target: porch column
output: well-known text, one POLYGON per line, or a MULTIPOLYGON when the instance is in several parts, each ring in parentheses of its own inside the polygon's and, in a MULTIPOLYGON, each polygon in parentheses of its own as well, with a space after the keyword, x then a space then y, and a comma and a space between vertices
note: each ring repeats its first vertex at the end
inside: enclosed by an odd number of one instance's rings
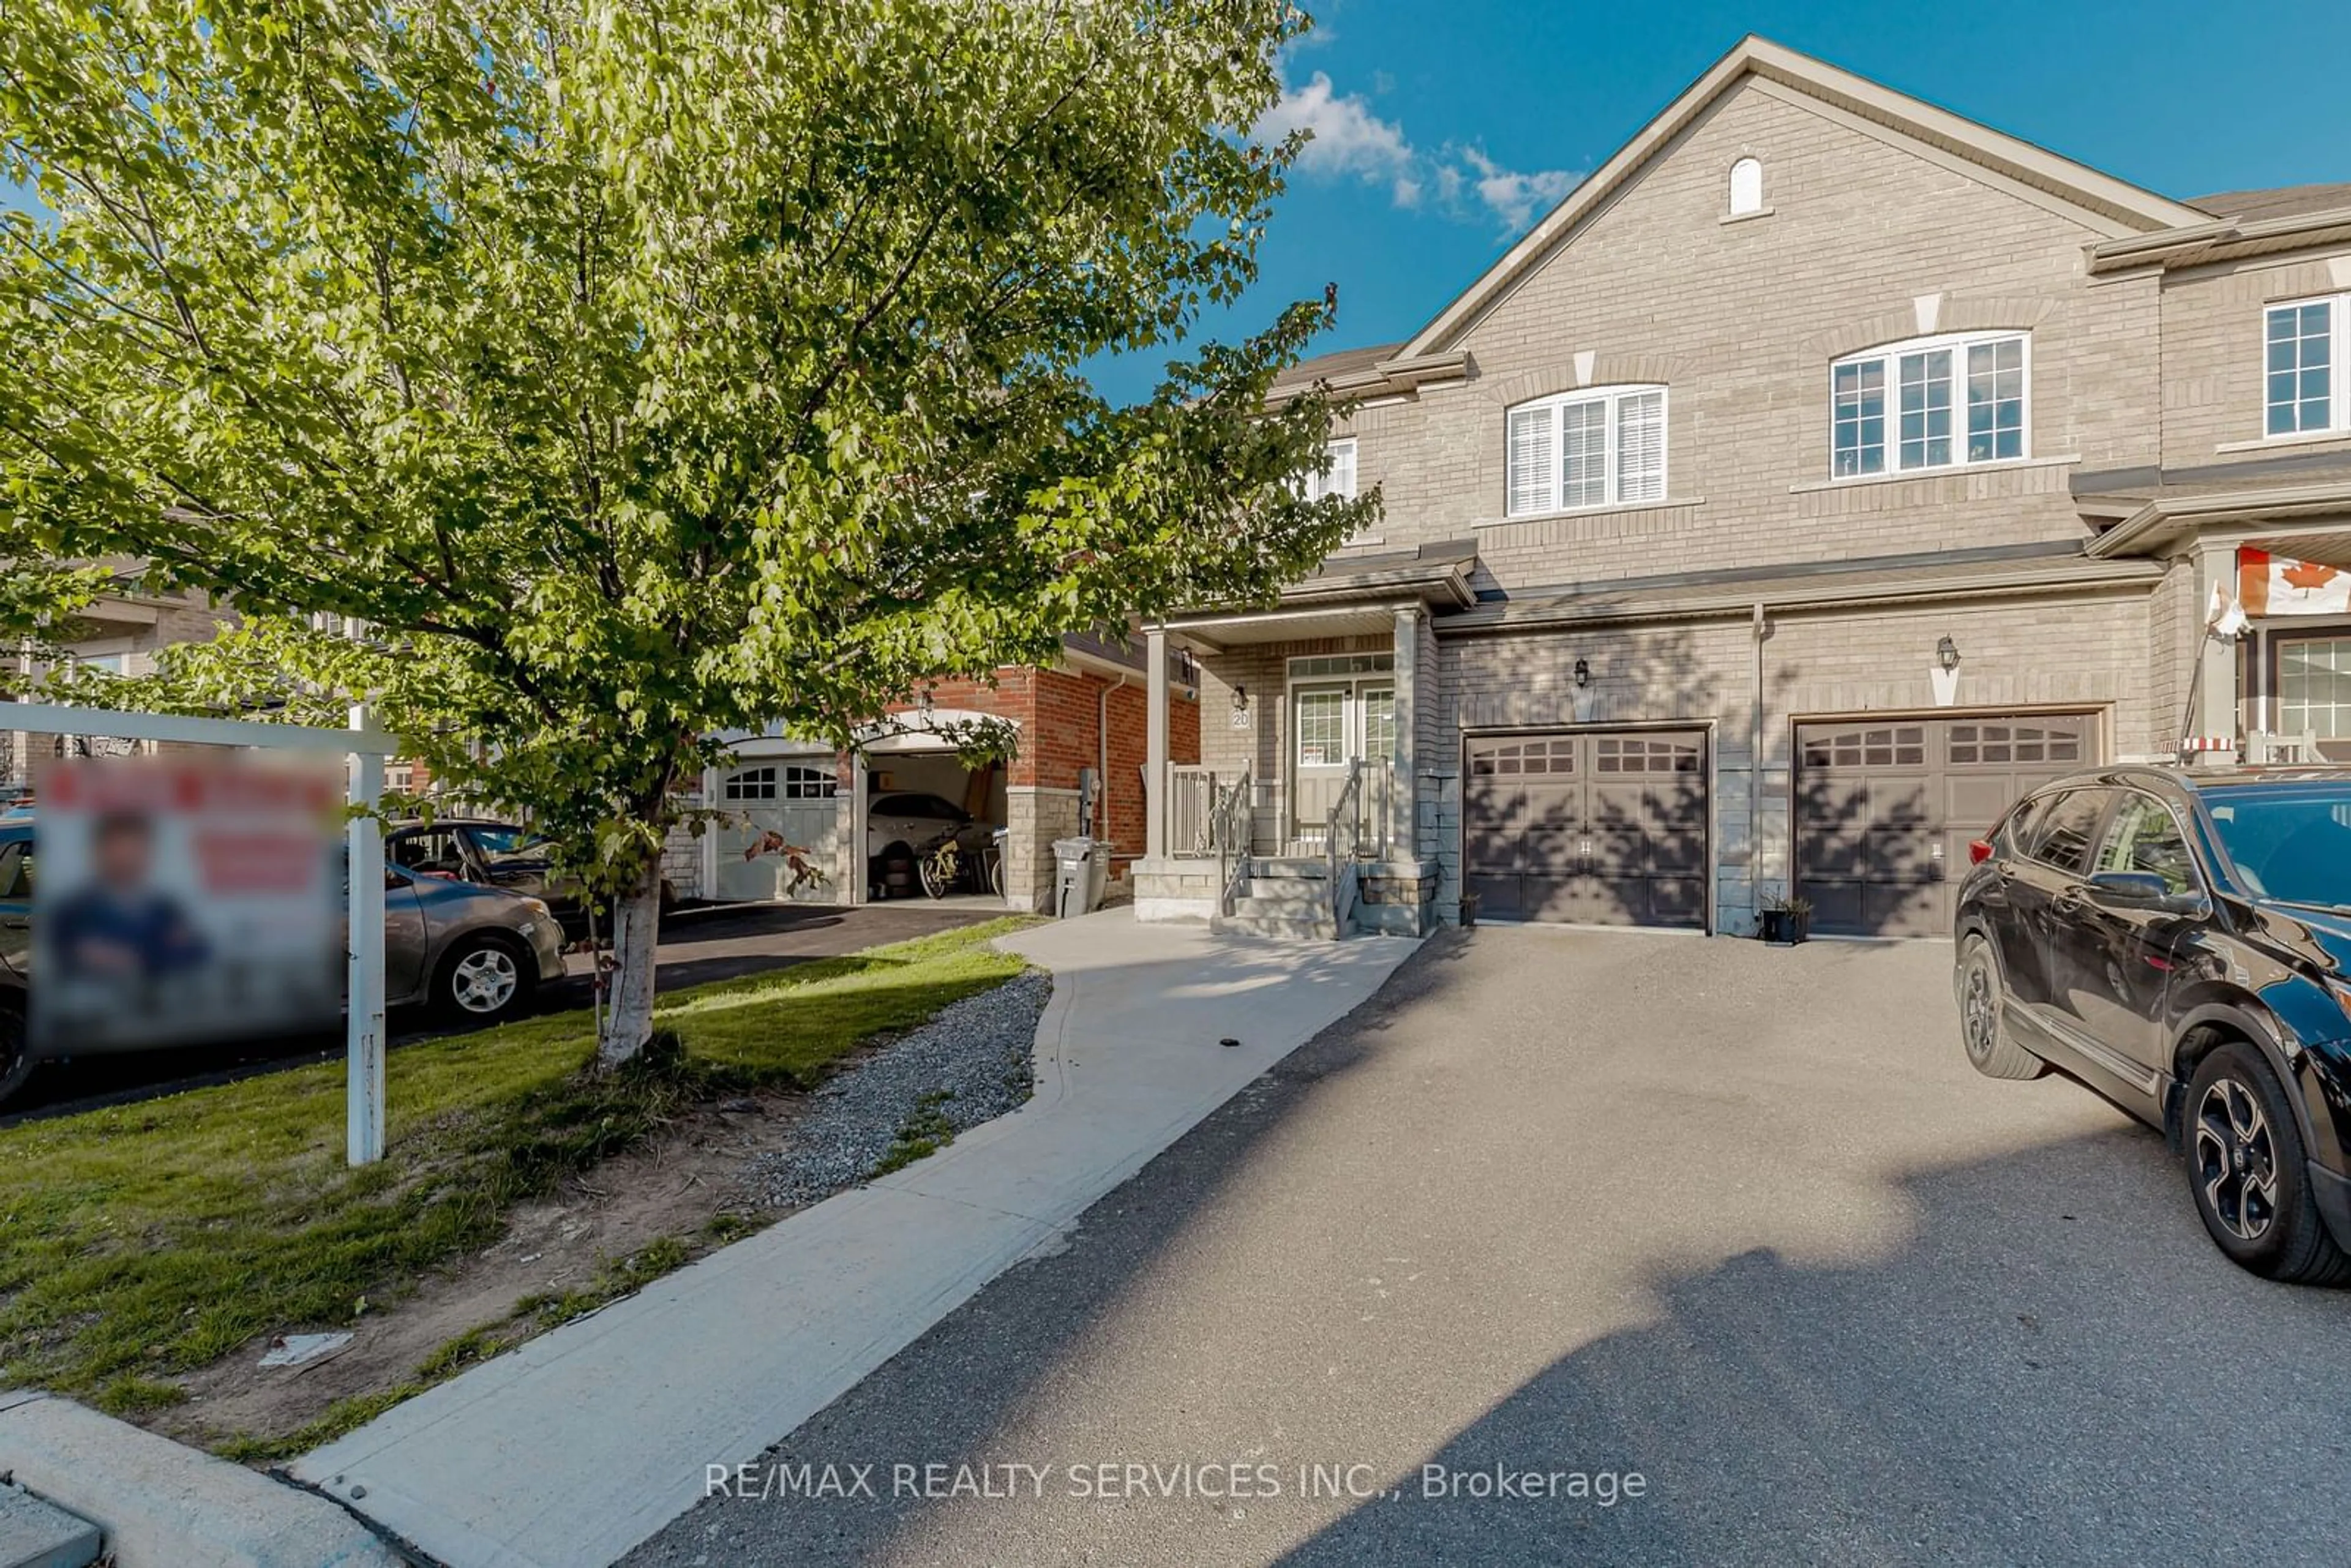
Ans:
POLYGON ((1407 606, 1395 612, 1393 712, 1395 737, 1388 804, 1388 859, 1417 859, 1416 816, 1417 779, 1416 748, 1418 607, 1407 606))
MULTIPOLYGON (((2190 668, 2199 691, 2189 735, 2195 737, 2234 737, 2241 747, 2243 739, 2239 722, 2239 646, 2236 639, 2210 635, 2206 625, 2215 585, 2220 583, 2233 597, 2236 565, 2234 543, 2202 543, 2198 546, 2196 563, 2197 599, 2191 612, 2194 652, 2190 668)), ((2227 767, 2238 761, 2237 752, 2198 753, 2190 759, 2193 767, 2227 767)))
POLYGON ((868 764, 863 751, 852 748, 849 754, 850 796, 843 826, 843 841, 841 856, 841 877, 840 904, 860 906, 868 901, 867 866, 868 764))
POLYGON ((1167 783, 1169 777, 1169 701, 1167 636, 1164 628, 1154 627, 1146 632, 1147 687, 1144 800, 1146 833, 1145 856, 1155 862, 1165 857, 1166 847, 1167 783))

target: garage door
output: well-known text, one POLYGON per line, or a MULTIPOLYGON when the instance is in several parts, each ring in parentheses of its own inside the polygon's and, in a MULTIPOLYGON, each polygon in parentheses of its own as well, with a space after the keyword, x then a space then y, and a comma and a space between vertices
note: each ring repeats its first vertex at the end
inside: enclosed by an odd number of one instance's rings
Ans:
POLYGON ((844 895, 838 884, 843 799, 837 796, 833 760, 828 757, 803 763, 768 762, 745 767, 722 777, 716 804, 723 817, 713 828, 716 862, 714 896, 723 901, 842 902, 844 895), (826 880, 793 887, 790 863, 772 847, 777 841, 805 851, 826 880))
POLYGON ((1706 907, 1708 795, 1704 732, 1577 732, 1473 738, 1469 743, 1463 801, 1464 887, 1479 897, 1481 918, 1703 928, 1706 907))
POLYGON ((1797 727, 1795 840, 1797 892, 1813 904, 1812 929, 1818 934, 1898 936, 1949 934, 1952 890, 1968 866, 1967 843, 1985 833, 2009 804, 2033 788, 2095 760, 2095 716, 2090 715, 1953 716, 1907 720, 1858 719, 1802 723, 1797 727))

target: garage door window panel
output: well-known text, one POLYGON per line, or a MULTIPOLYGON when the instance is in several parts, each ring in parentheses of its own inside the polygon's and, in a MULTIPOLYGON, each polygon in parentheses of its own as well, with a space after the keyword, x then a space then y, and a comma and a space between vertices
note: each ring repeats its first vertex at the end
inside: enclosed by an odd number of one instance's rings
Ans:
POLYGON ((722 799, 731 802, 765 801, 778 799, 776 769, 770 766, 739 771, 728 777, 722 785, 722 799))

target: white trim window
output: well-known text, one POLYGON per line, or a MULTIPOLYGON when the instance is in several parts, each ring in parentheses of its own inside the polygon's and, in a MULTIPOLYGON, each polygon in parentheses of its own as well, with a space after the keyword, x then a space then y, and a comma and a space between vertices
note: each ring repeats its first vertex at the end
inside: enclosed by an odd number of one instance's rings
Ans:
POLYGON ((1301 499, 1314 501, 1329 497, 1353 500, 1357 496, 1357 441, 1352 437, 1331 442, 1326 447, 1327 467, 1322 472, 1308 471, 1297 476, 1293 487, 1301 499))
POLYGON ((2025 333, 1996 332, 1938 337, 1882 346, 1832 364, 1832 477, 1849 478, 1935 470, 2022 459, 2030 455, 2030 339, 2025 333))
POLYGON ((1744 156, 1731 166, 1729 178, 1728 214, 1734 217, 1759 214, 1764 208, 1763 167, 1760 160, 1752 156, 1744 156))
POLYGON ((2273 437, 2351 431, 2351 293, 2276 304, 2264 308, 2264 435, 2273 437))
POLYGON ((1667 493, 1667 392, 1663 386, 1627 386, 1561 394, 1512 407, 1507 413, 1507 515, 1515 517, 1578 509, 1663 501, 1667 493))

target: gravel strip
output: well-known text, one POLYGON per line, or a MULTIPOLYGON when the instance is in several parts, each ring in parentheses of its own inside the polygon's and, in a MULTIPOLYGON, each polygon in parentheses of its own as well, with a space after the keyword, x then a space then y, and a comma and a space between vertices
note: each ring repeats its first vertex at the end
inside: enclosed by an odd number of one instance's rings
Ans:
POLYGON ((1052 989, 1050 973, 1030 969, 988 991, 955 1002, 929 1020, 827 1081, 813 1093, 811 1110, 792 1127, 786 1146, 754 1158, 747 1180, 755 1202, 787 1208, 812 1203, 872 1176, 913 1119, 936 1132, 939 1123, 956 1133, 996 1118, 1026 1103, 1034 1092, 1034 1032, 1052 989))

